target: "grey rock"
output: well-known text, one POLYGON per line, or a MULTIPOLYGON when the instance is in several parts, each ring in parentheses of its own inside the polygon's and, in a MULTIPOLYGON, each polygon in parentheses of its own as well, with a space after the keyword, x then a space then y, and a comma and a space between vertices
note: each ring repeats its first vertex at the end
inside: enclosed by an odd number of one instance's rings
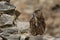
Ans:
MULTIPOLYGON (((8 39, 10 39, 11 34, 13 36, 16 36, 14 35, 19 36, 17 35, 15 34, 18 34, 18 29, 17 31, 16 27, 7 27, 9 28, 4 28, 0 29, 3 31, 0 33, 0 37, 1 36, 6 39, 10 38, 8 39)), ((11 36, 11 38, 12 38, 12 37, 11 36)))
POLYGON ((56 40, 60 40, 60 38, 56 38, 56 40))
POLYGON ((29 40, 56 40, 56 38, 48 35, 38 35, 36 36, 31 36, 30 35, 29 40))
POLYGON ((6 33, 1 35, 0 34, 1 38, 8 40, 20 40, 20 36, 17 34, 10 34, 6 33))
POLYGON ((30 26, 29 22, 22 22, 18 20, 17 19, 16 25, 19 33, 23 32, 23 33, 31 31, 30 30, 30 26))
POLYGON ((18 30, 11 29, 7 29, 3 31, 7 33, 13 34, 18 32, 18 30))
POLYGON ((6 37, 10 36, 10 34, 8 33, 0 33, 0 35, 6 37))
POLYGON ((18 30, 14 27, 9 27, 8 28, 4 28, 0 29, 2 30, 1 34, 5 35, 8 34, 6 35, 11 34, 17 34, 18 32, 18 30))
POLYGON ((9 40, 20 40, 20 36, 17 34, 13 35, 8 36, 10 37, 5 37, 9 40))
POLYGON ((3 40, 7 40, 7 38, 5 38, 5 37, 0 35, 0 36, 2 39, 3 40))
POLYGON ((10 25, 14 23, 13 22, 15 18, 15 16, 13 16, 6 14, 2 14, 0 17, 0 26, 1 26, 5 25, 10 24, 10 25))
POLYGON ((43 36, 38 35, 36 36, 30 36, 29 40, 43 40, 43 36))
POLYGON ((1 1, 0 4, 0 11, 4 11, 11 10, 15 9, 15 6, 12 5, 7 2, 3 1, 1 1))
POLYGON ((0 35, 0 37, 4 40, 20 40, 20 36, 17 34, 13 34, 15 35, 11 34, 13 35, 7 36, 0 35))
POLYGON ((0 36, 0 40, 4 40, 1 38, 0 36))

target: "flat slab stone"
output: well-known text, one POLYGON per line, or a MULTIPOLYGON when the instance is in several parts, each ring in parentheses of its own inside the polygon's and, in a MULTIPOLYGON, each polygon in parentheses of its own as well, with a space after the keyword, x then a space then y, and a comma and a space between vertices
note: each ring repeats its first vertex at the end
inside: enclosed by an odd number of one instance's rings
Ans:
POLYGON ((15 22, 15 23, 19 32, 28 32, 30 27, 30 23, 28 22, 22 22, 18 20, 15 22))
POLYGON ((14 23, 13 22, 15 18, 15 16, 13 16, 6 14, 2 14, 0 17, 0 26, 1 26, 5 25, 10 24, 10 25, 14 23))
POLYGON ((15 35, 10 35, 9 37, 5 37, 9 40, 20 40, 20 36, 17 34, 13 34, 15 35))
POLYGON ((0 4, 0 11, 4 11, 11 10, 15 9, 16 7, 12 5, 7 2, 3 1, 1 1, 0 4))
POLYGON ((0 40, 4 40, 1 38, 0 36, 0 40))

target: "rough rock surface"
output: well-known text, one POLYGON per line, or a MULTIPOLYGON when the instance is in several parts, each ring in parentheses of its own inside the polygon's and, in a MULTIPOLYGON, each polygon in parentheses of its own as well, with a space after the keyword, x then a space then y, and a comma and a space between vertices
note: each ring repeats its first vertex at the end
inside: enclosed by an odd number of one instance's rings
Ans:
POLYGON ((4 40, 1 38, 0 36, 0 40, 4 40))
POLYGON ((29 32, 30 24, 29 22, 24 22, 17 20, 16 25, 19 33, 22 33, 29 32))
POLYGON ((15 18, 15 16, 13 16, 6 14, 2 14, 0 17, 0 26, 7 25, 8 24, 9 25, 13 24, 13 22, 15 18))

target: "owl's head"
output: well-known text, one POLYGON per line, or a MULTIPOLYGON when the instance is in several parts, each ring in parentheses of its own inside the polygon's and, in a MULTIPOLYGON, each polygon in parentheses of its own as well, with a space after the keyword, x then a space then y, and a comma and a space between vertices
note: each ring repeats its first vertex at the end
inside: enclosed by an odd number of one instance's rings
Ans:
POLYGON ((36 10, 33 15, 33 16, 38 18, 42 17, 42 11, 40 10, 36 10))

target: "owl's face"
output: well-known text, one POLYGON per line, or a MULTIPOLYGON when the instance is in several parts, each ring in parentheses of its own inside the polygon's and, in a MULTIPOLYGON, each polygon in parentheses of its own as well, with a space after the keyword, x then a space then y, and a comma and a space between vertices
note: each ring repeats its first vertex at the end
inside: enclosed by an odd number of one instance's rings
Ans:
POLYGON ((36 10, 34 13, 34 16, 38 18, 40 18, 42 13, 41 12, 40 10, 36 10))

